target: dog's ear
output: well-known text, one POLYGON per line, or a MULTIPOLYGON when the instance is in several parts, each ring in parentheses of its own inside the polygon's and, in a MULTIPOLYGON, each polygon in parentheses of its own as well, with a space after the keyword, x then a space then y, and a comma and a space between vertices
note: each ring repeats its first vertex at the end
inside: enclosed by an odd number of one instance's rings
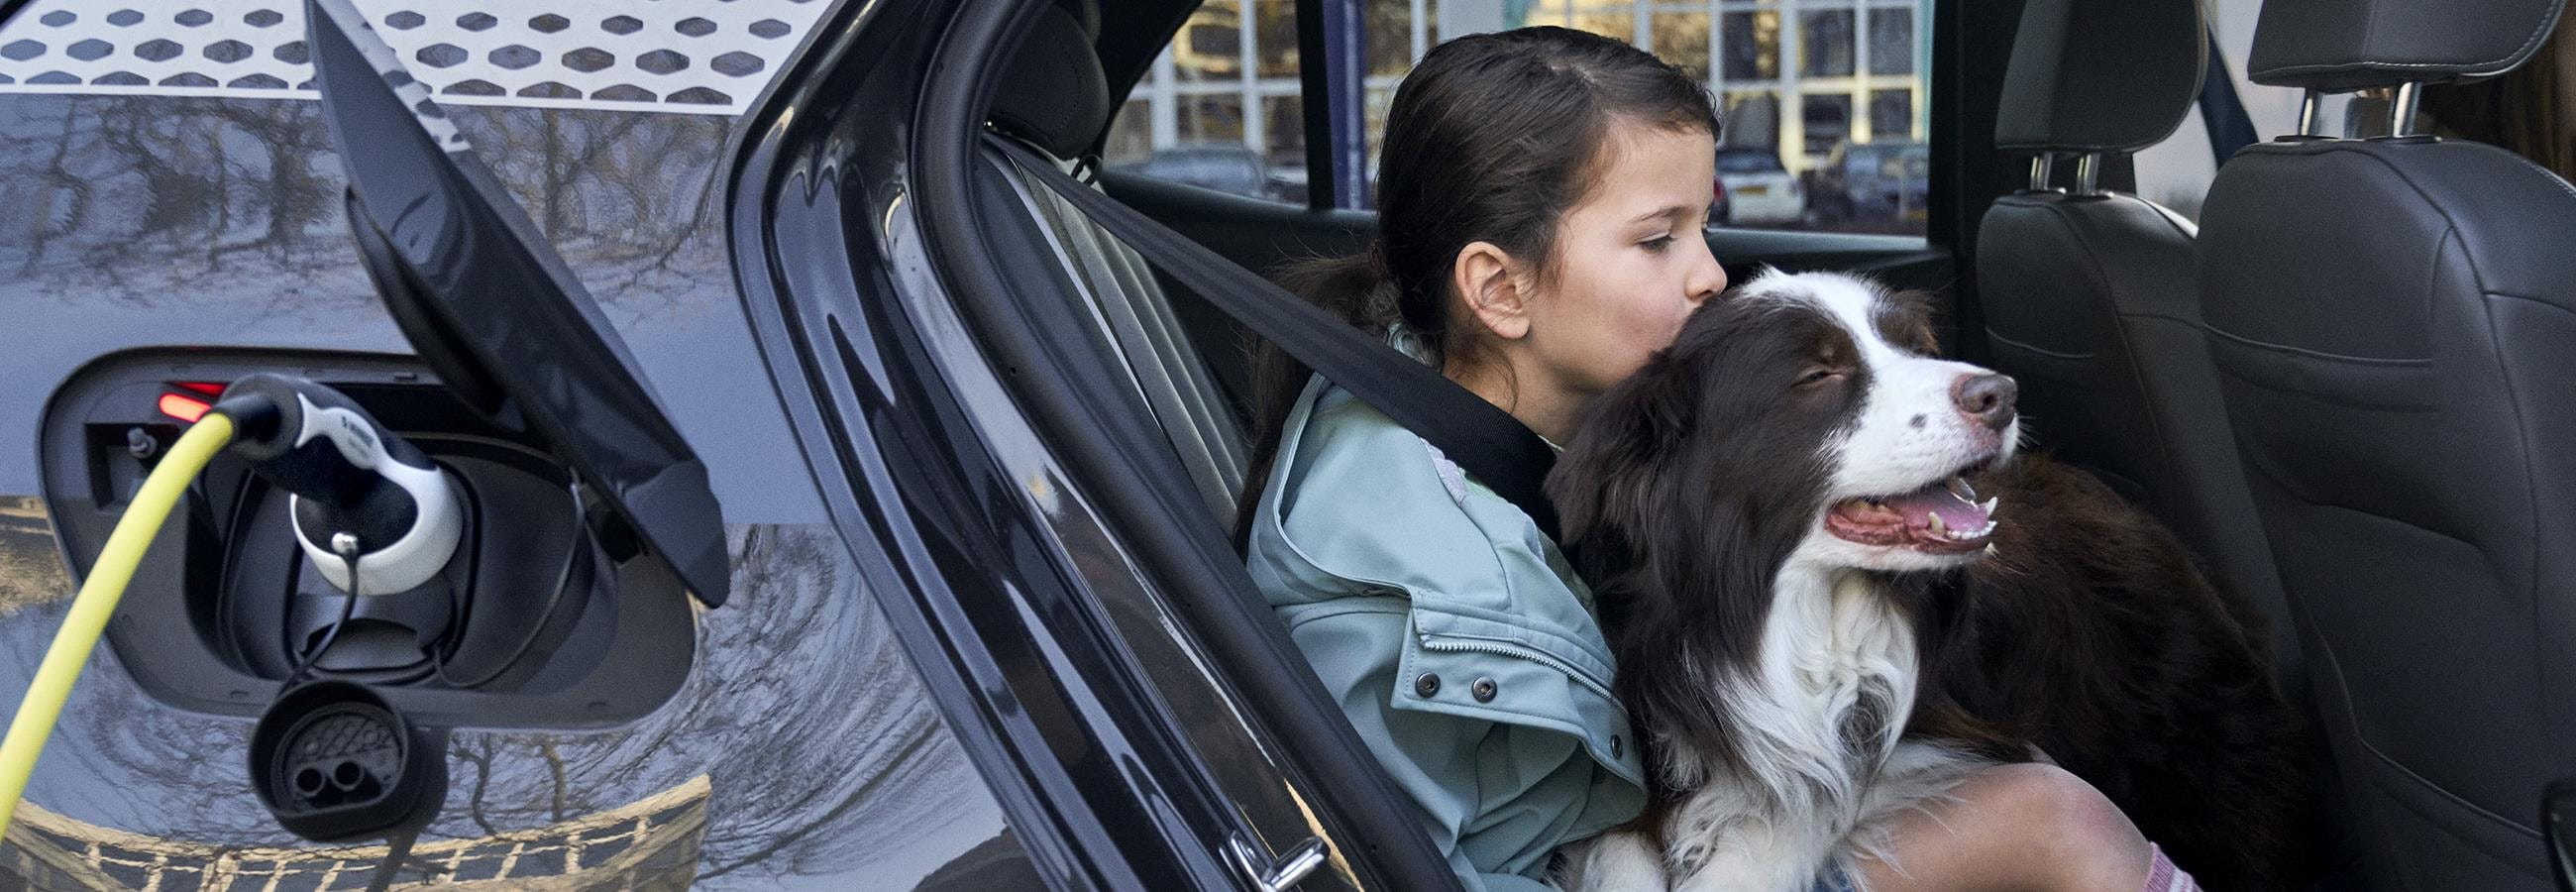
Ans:
POLYGON ((1559 543, 1570 548, 1604 526, 1614 530, 1633 527, 1648 507, 1643 503, 1653 488, 1652 477, 1664 471, 1663 455, 1688 432, 1690 399, 1682 392, 1687 383, 1663 353, 1658 353, 1639 371, 1591 402, 1577 431, 1558 458, 1544 487, 1560 518, 1559 543))
POLYGON ((1883 321, 1883 334, 1889 341, 1926 357, 1937 357, 1942 355, 1933 324, 1934 302, 1932 292, 1916 289, 1906 289, 1890 293, 1885 299, 1885 304, 1890 310, 1890 317, 1883 321))

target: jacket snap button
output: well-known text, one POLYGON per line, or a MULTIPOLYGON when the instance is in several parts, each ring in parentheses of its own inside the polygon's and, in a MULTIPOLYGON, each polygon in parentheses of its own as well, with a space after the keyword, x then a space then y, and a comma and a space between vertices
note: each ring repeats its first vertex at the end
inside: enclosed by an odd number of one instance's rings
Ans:
POLYGON ((1610 738, 1610 747, 1612 755, 1616 758, 1623 757, 1623 743, 1620 736, 1615 735, 1610 738))
POLYGON ((1492 679, 1488 677, 1475 679, 1471 689, 1473 697, 1480 702, 1489 702, 1494 699, 1498 691, 1498 684, 1492 679))
POLYGON ((1429 698, 1434 696, 1439 690, 1441 682, 1437 674, 1425 673, 1416 678, 1414 687, 1418 698, 1429 698))

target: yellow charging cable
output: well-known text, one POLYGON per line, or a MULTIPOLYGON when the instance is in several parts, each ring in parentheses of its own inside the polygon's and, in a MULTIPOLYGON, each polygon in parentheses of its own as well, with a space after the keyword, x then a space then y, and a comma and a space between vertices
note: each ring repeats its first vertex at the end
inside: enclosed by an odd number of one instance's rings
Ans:
POLYGON ((40 755, 75 682, 147 550, 189 484, 234 435, 234 422, 221 413, 209 413, 189 429, 152 471, 116 526, 74 599, 68 615, 49 648, 0 745, 0 837, 5 835, 40 755))

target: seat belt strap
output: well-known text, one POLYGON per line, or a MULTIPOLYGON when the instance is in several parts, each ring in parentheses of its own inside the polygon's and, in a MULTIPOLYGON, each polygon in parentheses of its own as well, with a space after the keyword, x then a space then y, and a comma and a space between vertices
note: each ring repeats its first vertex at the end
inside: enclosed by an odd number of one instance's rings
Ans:
POLYGON ((1518 419, 1392 346, 1074 178, 1028 148, 997 134, 986 135, 1004 154, 1203 301, 1215 307, 1429 443, 1473 478, 1525 512, 1552 542, 1558 535, 1558 519, 1542 488, 1555 457, 1553 449, 1518 419))

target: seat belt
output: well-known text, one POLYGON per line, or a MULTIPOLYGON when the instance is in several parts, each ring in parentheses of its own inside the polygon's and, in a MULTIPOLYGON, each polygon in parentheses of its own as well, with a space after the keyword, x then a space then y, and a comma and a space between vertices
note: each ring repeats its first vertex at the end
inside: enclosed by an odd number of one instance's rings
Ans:
POLYGON ((1394 347, 1074 178, 1025 145, 991 132, 984 137, 1020 166, 1147 260, 1180 282, 1188 292, 1226 314, 1429 443, 1476 480, 1522 510, 1552 542, 1558 537, 1558 518, 1542 487, 1556 455, 1547 443, 1513 416, 1394 347))

